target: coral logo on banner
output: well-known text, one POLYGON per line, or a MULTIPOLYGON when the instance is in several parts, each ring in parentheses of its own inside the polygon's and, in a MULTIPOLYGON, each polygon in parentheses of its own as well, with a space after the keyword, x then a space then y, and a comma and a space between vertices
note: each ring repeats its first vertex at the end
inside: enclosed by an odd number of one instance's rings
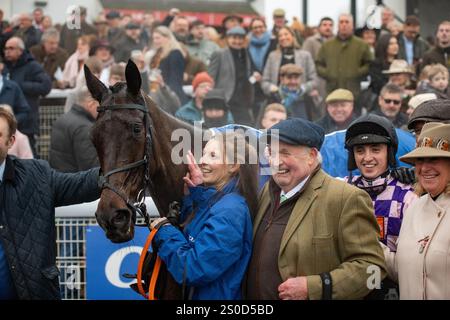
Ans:
POLYGON ((146 238, 149 232, 147 228, 135 228, 135 238, 128 243, 116 244, 112 243, 106 238, 103 230, 98 226, 89 226, 86 230, 86 297, 90 300, 139 300, 143 298, 129 287, 131 284, 137 281, 133 279, 128 279, 122 276, 124 273, 135 274, 137 271, 137 267, 140 254, 146 238))

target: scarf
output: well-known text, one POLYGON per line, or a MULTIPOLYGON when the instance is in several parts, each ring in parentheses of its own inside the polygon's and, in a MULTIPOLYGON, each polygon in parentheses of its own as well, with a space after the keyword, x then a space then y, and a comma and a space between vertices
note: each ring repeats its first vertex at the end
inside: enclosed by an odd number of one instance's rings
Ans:
POLYGON ((296 90, 291 90, 287 87, 283 86, 282 85, 280 91, 282 99, 282 104, 289 110, 293 109, 292 108, 292 104, 299 100, 303 97, 303 91, 301 88, 296 90))
POLYGON ((262 71, 264 62, 264 59, 270 46, 271 38, 271 36, 269 32, 265 32, 260 38, 255 37, 252 33, 252 35, 250 39, 249 50, 249 52, 255 65, 257 70, 262 71))

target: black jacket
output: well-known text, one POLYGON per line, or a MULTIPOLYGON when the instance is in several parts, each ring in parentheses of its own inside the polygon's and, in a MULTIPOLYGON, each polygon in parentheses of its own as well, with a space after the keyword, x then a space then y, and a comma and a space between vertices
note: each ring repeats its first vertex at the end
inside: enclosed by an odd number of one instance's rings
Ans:
POLYGON ((25 51, 16 63, 5 61, 6 69, 2 72, 11 80, 15 81, 19 86, 24 94, 31 109, 28 119, 22 128, 22 132, 26 134, 39 134, 39 101, 41 96, 46 96, 51 91, 52 85, 50 77, 46 73, 43 68, 32 56, 28 51, 25 51))
POLYGON ((60 291, 58 278, 59 272, 56 266, 56 246, 55 207, 96 200, 100 195, 98 184, 99 168, 74 174, 65 174, 57 172, 51 169, 46 161, 38 160, 21 160, 8 156, 6 160, 6 165, 3 180, 0 188, 0 241, 6 256, 18 299, 60 299, 60 291))
POLYGON ((18 85, 14 82, 3 78, 3 86, 0 92, 0 104, 6 104, 11 106, 17 121, 19 130, 22 130, 28 117, 31 110, 25 97, 22 91, 18 85))
POLYGON ((56 120, 52 127, 50 155, 49 163, 52 168, 62 172, 76 172, 86 170, 98 166, 98 158, 95 148, 90 139, 90 132, 95 120, 83 107, 75 104, 69 111, 56 120))

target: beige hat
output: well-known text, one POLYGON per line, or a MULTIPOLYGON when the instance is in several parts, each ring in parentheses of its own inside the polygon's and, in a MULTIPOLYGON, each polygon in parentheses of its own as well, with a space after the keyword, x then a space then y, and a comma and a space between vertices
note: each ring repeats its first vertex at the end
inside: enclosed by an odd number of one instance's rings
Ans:
POLYGON ((419 94, 414 96, 409 100, 408 105, 410 107, 413 109, 415 109, 420 105, 428 101, 437 99, 437 95, 433 93, 422 93, 424 94, 419 94))
POLYGON ((421 133, 419 137, 416 149, 400 158, 401 161, 414 165, 416 158, 450 158, 450 124, 445 124, 434 122, 424 124, 421 133))
POLYGON ((354 97, 351 91, 344 89, 336 89, 328 95, 326 99, 326 103, 328 103, 336 101, 354 101, 354 97))
POLYGON ((405 60, 393 60, 389 68, 389 70, 385 70, 381 72, 384 74, 393 74, 406 73, 413 74, 413 72, 411 69, 411 68, 405 60))
POLYGON ((289 63, 291 64, 286 64, 281 67, 280 70, 280 76, 293 75, 293 74, 298 75, 302 75, 304 71, 303 68, 295 64, 289 63))
POLYGON ((285 10, 284 10, 280 8, 276 9, 273 12, 273 16, 276 17, 284 17, 285 15, 285 10))

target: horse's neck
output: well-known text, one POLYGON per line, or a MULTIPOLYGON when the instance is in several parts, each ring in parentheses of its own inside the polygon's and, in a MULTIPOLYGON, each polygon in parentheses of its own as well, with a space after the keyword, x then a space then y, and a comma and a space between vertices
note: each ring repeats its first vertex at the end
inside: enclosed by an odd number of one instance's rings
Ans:
POLYGON ((154 105, 150 103, 149 111, 153 127, 152 137, 153 145, 153 163, 150 163, 152 187, 150 191, 160 214, 164 216, 168 213, 168 205, 174 201, 182 201, 184 183, 183 178, 186 173, 186 166, 183 164, 175 164, 172 158, 172 148, 177 142, 172 140, 172 134, 174 130, 181 129, 187 130, 193 139, 194 128, 186 123, 180 121, 154 105))

